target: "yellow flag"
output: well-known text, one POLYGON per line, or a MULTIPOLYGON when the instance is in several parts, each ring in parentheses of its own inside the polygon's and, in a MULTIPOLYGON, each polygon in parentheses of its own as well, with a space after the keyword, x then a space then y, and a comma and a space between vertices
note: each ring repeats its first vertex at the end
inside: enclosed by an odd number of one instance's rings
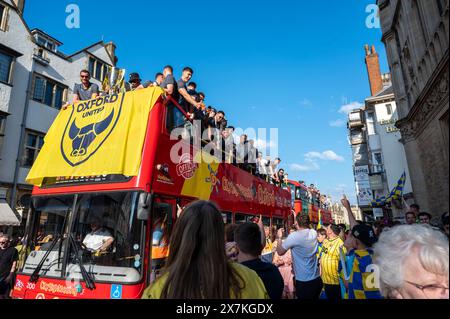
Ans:
POLYGON ((60 112, 47 134, 44 145, 26 180, 26 182, 40 187, 45 177, 76 177, 118 174, 129 176, 137 176, 140 167, 142 150, 146 132, 149 113, 163 92, 162 88, 152 87, 147 89, 121 94, 111 95, 94 100, 80 102, 60 112))
POLYGON ((213 160, 213 157, 209 154, 205 152, 200 151, 196 154, 194 159, 198 166, 193 177, 185 181, 181 194, 184 196, 196 197, 202 200, 209 200, 213 191, 218 183, 220 183, 217 178, 219 163, 213 160))
POLYGON ((320 209, 319 208, 318 215, 318 220, 319 218, 318 223, 317 230, 318 230, 322 228, 323 228, 322 215, 322 213, 320 209))

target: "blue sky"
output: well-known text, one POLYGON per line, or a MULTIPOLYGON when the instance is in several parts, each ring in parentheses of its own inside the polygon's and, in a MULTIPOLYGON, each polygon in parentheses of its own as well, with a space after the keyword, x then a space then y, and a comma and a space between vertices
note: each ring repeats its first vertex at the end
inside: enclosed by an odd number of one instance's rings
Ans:
POLYGON ((380 54, 382 72, 388 71, 384 46, 381 42, 381 30, 366 28, 366 8, 374 0, 318 1, 297 0, 261 1, 180 1, 176 0, 160 2, 137 0, 118 6, 117 1, 57 0, 27 0, 24 17, 31 28, 41 28, 65 44, 60 49, 66 53, 71 53, 102 39, 116 42, 120 67, 126 68, 128 72, 138 71, 143 79, 150 79, 166 64, 174 65, 178 77, 182 67, 188 65, 195 69, 194 80, 207 95, 207 103, 225 111, 230 123, 236 127, 279 128, 278 145, 283 167, 289 171, 290 178, 317 184, 322 191, 334 195, 335 201, 344 190, 355 202, 355 193, 352 170, 351 151, 347 141, 346 115, 339 112, 343 106, 363 101, 370 94, 364 59, 364 44, 374 44, 380 54), (80 7, 80 29, 68 29, 65 24, 67 15, 66 8, 71 3, 80 7))

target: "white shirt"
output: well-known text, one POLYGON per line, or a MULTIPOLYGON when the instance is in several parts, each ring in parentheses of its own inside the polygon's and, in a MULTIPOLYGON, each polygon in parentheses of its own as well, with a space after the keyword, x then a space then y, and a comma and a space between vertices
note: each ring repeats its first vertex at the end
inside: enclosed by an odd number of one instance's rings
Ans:
POLYGON ((271 172, 270 172, 272 175, 277 173, 278 164, 273 163, 269 166, 271 166, 271 172))
POLYGON ((266 159, 262 158, 258 158, 257 165, 258 163, 258 170, 259 174, 263 175, 267 175, 267 165, 268 161, 266 159))
POLYGON ((240 163, 244 163, 245 155, 246 155, 245 152, 246 144, 243 144, 239 143, 236 148, 236 156, 239 164, 240 163))
POLYGON ((96 251, 100 249, 106 241, 113 238, 109 231, 101 228, 88 234, 83 241, 83 243, 89 250, 96 251))

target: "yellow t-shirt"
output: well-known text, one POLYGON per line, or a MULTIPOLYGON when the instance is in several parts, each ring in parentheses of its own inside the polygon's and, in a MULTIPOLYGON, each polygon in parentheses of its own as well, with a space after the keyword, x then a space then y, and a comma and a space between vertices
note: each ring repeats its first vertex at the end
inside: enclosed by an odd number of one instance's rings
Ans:
POLYGON ((320 261, 322 278, 323 283, 329 285, 339 285, 339 274, 340 252, 341 246, 346 254, 344 243, 340 237, 338 237, 332 240, 325 240, 323 244, 320 261))
MULTIPOLYGON (((231 263, 232 266, 240 276, 245 282, 245 288, 241 290, 241 294, 240 299, 269 299, 269 296, 262 281, 256 272, 240 264, 236 263, 231 263)), ((160 299, 161 294, 167 279, 167 274, 160 278, 152 285, 145 290, 142 299, 160 299)), ((231 295, 231 299, 239 299, 232 293, 234 292, 230 291, 231 295)))

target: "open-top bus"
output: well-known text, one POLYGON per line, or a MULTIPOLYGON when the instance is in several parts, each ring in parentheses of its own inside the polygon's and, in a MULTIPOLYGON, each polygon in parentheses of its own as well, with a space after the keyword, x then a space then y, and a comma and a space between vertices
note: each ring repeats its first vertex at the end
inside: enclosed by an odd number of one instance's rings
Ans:
MULTIPOLYGON (((204 151, 171 134, 174 128, 185 126, 186 114, 178 104, 161 95, 149 113, 138 176, 106 174, 91 176, 73 176, 46 178, 40 187, 34 187, 32 198, 32 211, 26 224, 26 256, 20 262, 20 267, 13 290, 13 297, 21 299, 129 299, 140 298, 144 290, 157 276, 170 250, 168 239, 178 216, 178 209, 197 199, 211 200, 216 203, 222 212, 225 223, 240 223, 250 221, 256 216, 262 215, 265 224, 283 226, 291 210, 291 199, 288 191, 274 186, 230 164, 223 163, 211 164, 193 161, 204 151), (90 231, 94 222, 108 231, 114 239, 108 250, 100 253, 87 250, 82 244, 83 240, 90 231), (180 160, 174 164, 169 154, 176 143, 186 143, 191 152, 180 154, 180 160), (155 243, 155 236, 167 239, 155 243)), ((110 154, 110 160, 115 161, 115 154, 110 154)), ((124 94, 137 94, 135 91, 124 94)))
POLYGON ((316 191, 308 192, 308 188, 305 184, 289 180, 288 185, 291 191, 291 196, 294 208, 296 214, 306 214, 310 217, 310 221, 315 224, 319 224, 319 209, 320 211, 320 217, 323 223, 333 223, 333 220, 331 212, 321 205, 320 198, 320 193, 316 191))

